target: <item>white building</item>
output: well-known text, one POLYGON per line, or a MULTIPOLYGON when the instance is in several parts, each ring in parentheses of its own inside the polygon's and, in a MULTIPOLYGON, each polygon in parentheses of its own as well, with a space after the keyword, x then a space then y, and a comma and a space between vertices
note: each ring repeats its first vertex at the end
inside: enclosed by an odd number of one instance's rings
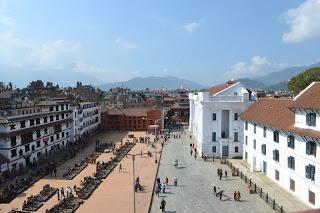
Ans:
POLYGON ((251 92, 242 86, 239 82, 233 81, 226 82, 226 84, 212 88, 207 92, 189 93, 190 107, 189 130, 194 136, 197 141, 197 149, 200 154, 211 156, 220 156, 227 157, 242 156, 243 135, 242 134, 243 130, 239 116, 256 98, 251 92))
POLYGON ((18 169, 37 161, 42 155, 49 155, 68 143, 70 139, 71 117, 71 111, 69 103, 65 101, 59 101, 47 102, 41 102, 37 105, 14 106, 9 109, 0 110, 0 153, 2 161, 1 164, 1 172, 6 171, 4 170, 18 169))
POLYGON ((95 102, 80 102, 77 106, 73 107, 73 111, 72 116, 73 120, 72 123, 71 140, 72 142, 76 141, 86 135, 97 130, 99 128, 101 121, 101 109, 99 105, 95 102))
POLYGON ((261 99, 249 107, 241 116, 244 128, 244 157, 250 165, 252 171, 261 171, 285 189, 299 198, 312 207, 316 208, 320 207, 320 128, 320 82, 313 83, 293 99, 261 99))

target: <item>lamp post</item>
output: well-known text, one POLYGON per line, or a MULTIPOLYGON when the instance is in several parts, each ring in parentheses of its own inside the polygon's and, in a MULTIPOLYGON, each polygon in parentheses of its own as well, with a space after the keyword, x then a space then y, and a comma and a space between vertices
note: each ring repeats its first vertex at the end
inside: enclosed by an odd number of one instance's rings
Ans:
POLYGON ((132 156, 132 167, 133 171, 132 172, 133 188, 133 213, 136 213, 136 204, 135 189, 135 156, 139 156, 151 153, 155 153, 156 157, 158 153, 159 152, 154 151, 156 152, 143 153, 131 154, 127 153, 129 154, 126 154, 132 156))

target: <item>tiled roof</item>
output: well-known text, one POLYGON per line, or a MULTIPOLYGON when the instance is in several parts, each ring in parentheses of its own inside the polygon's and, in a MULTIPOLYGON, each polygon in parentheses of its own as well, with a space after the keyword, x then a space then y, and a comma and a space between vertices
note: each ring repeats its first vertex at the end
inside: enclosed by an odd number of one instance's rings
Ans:
POLYGON ((295 101, 291 99, 273 98, 268 98, 264 99, 260 99, 250 106, 246 111, 241 114, 241 119, 246 121, 250 121, 258 124, 268 126, 273 128, 298 134, 299 135, 307 136, 315 138, 320 138, 320 132, 314 130, 308 129, 298 128, 294 126, 295 122, 295 112, 289 109, 290 107, 295 101))
POLYGON ((314 82, 297 96, 295 97, 294 101, 290 107, 294 108, 303 109, 320 109, 320 82, 314 82))
POLYGON ((213 87, 212 88, 208 90, 210 96, 211 95, 217 95, 215 94, 219 93, 224 90, 232 86, 237 83, 239 82, 236 81, 228 81, 228 82, 222 85, 217 86, 213 87))
POLYGON ((109 115, 123 115, 124 113, 119 109, 115 107, 110 110, 108 112, 109 115))
POLYGON ((256 123, 261 124, 279 129, 286 130, 290 129, 294 124, 294 112, 287 107, 292 103, 292 99, 265 98, 267 99, 260 99, 250 106, 246 111, 241 114, 241 118, 244 120, 252 121, 256 123))
POLYGON ((147 113, 152 110, 153 110, 153 108, 147 107, 140 108, 140 107, 138 108, 126 108, 122 109, 123 113, 127 116, 147 116, 147 113))

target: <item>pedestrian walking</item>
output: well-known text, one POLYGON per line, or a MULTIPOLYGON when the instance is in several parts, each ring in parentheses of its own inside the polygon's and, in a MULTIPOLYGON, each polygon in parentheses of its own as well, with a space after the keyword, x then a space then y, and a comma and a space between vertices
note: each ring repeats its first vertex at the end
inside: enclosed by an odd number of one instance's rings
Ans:
POLYGON ((122 165, 123 164, 119 163, 119 172, 122 172, 122 165))
POLYGON ((161 188, 162 186, 162 193, 165 193, 165 187, 166 189, 165 183, 162 183, 161 188))
POLYGON ((61 197, 65 198, 64 192, 64 188, 62 186, 60 192, 61 190, 61 197))
POLYGON ((159 186, 157 186, 155 192, 157 197, 159 197, 160 190, 159 186))
POLYGON ((227 178, 227 170, 225 170, 225 178, 227 178))
POLYGON ((58 201, 60 201, 60 190, 58 189, 57 193, 58 201))
POLYGON ((216 197, 216 186, 214 184, 213 189, 214 194, 216 197))
POLYGON ((217 171, 217 175, 219 178, 220 172, 220 168, 218 168, 217 171))
POLYGON ((237 201, 241 202, 240 201, 241 195, 239 191, 237 193, 237 201))
POLYGON ((222 176, 222 171, 220 171, 219 178, 221 182, 222 176))
POLYGON ((157 180, 157 184, 160 184, 161 182, 160 178, 158 176, 157 180))
POLYGON ((191 141, 192 137, 190 134, 190 139, 191 141))
POLYGON ((163 211, 161 212, 165 212, 166 201, 165 201, 163 197, 160 205, 160 209, 163 211))
POLYGON ((55 176, 56 178, 57 173, 57 169, 55 167, 53 170, 55 176))
POLYGON ((192 148, 190 154, 191 152, 191 156, 192 156, 193 152, 192 148))
POLYGON ((220 195, 220 201, 222 199, 223 191, 224 190, 221 190, 220 195))
POLYGON ((234 191, 234 200, 237 201, 237 193, 238 192, 234 191))
POLYGON ((168 181, 169 183, 168 177, 166 175, 165 182, 166 186, 168 186, 168 181))
POLYGON ((194 154, 195 161, 197 157, 196 151, 194 154))
POLYGON ((174 186, 177 186, 177 182, 178 180, 176 176, 174 176, 174 186))

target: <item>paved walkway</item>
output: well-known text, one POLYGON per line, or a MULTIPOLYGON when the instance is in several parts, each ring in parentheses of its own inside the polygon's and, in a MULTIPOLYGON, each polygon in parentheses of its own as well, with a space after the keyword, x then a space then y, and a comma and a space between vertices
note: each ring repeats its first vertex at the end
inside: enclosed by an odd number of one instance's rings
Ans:
MULTIPOLYGON (((76 211, 79 212, 132 212, 132 167, 131 160, 129 157, 123 159, 121 162, 125 170, 123 174, 119 174, 118 170, 113 171, 93 193, 89 199, 76 211)), ((81 152, 77 154, 75 158, 69 160, 57 168, 57 177, 45 176, 24 192, 8 204, 0 204, 0 213, 6 213, 15 208, 21 209, 24 200, 26 200, 28 196, 38 194, 45 184, 49 184, 53 187, 60 188, 72 187, 75 185, 79 186, 81 181, 86 176, 92 176, 95 171, 96 167, 94 164, 90 164, 72 180, 66 180, 61 176, 67 169, 77 163, 78 163, 90 153, 94 151, 95 143, 93 143, 81 152)), ((137 193, 137 212, 147 212, 151 197, 151 192, 155 176, 156 166, 154 162, 154 158, 147 157, 137 158, 136 163, 136 175, 140 177, 140 182, 146 189, 145 193, 137 193)), ((138 137, 140 136, 144 136, 145 132, 107 132, 92 136, 91 140, 99 139, 101 143, 106 142, 111 142, 119 144, 121 139, 126 140, 127 134, 133 134, 138 137)), ((44 205, 36 212, 43 212, 58 203, 57 196, 54 196, 44 203, 44 205)), ((149 150, 154 151, 146 144, 137 144, 130 152, 137 152, 149 150)), ((108 161, 112 155, 111 153, 102 153, 97 159, 97 161, 108 161)))
POLYGON ((276 182, 272 180, 262 173, 258 172, 251 172, 250 169, 249 165, 247 164, 245 160, 239 160, 231 159, 233 160, 228 160, 233 163, 231 164, 235 167, 239 169, 239 171, 242 171, 244 175, 245 175, 249 178, 255 183, 256 183, 258 187, 262 187, 264 192, 269 194, 269 196, 275 199, 278 204, 282 205, 287 212, 304 210, 309 209, 311 208, 307 206, 307 205, 296 197, 279 186, 276 182))
POLYGON ((169 179, 169 187, 166 193, 160 195, 160 199, 154 195, 151 212, 154 213, 162 211, 159 209, 161 199, 164 197, 167 203, 166 211, 171 212, 202 213, 215 212, 219 213, 224 212, 232 213, 233 212, 255 212, 264 213, 273 212, 273 210, 261 199, 255 194, 249 194, 247 186, 239 177, 232 177, 224 178, 220 181, 216 173, 217 169, 220 168, 227 170, 229 175, 232 173, 226 165, 221 165, 218 161, 214 162, 204 162, 200 159, 195 160, 193 156, 190 156, 189 135, 185 135, 180 139, 171 139, 164 148, 161 161, 158 175, 161 179, 162 182, 167 175, 169 179), (213 184, 217 186, 224 191, 224 195, 221 200, 213 195, 213 184), (241 202, 234 201, 233 196, 234 189, 241 192, 241 202), (173 186, 173 177, 178 176, 178 187, 173 186), (179 164, 177 168, 173 166, 173 161, 176 157, 179 161, 179 164))

